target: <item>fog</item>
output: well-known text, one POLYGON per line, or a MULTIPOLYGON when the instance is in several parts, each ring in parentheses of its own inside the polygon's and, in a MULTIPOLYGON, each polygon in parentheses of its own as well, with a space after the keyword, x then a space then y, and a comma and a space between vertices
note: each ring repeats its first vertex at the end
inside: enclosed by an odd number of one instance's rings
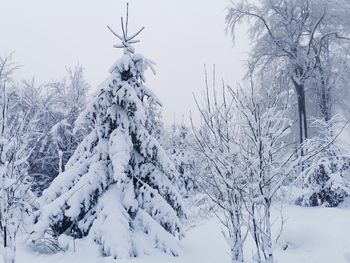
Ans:
MULTIPOLYGON (((193 99, 193 93, 199 98, 204 87, 204 63, 211 72, 212 65, 216 65, 217 80, 234 84, 242 78, 244 63, 248 49, 248 42, 243 28, 237 33, 237 40, 233 43, 230 36, 225 33, 225 8, 231 3, 227 0, 187 0, 168 1, 156 0, 138 1, 134 0, 130 2, 130 30, 135 30, 142 26, 146 27, 141 36, 141 43, 136 44, 136 52, 156 62, 157 75, 153 76, 151 71, 148 72, 146 85, 154 91, 164 104, 163 111, 165 123, 188 121, 189 110, 193 112, 194 118, 199 119, 193 99)), ((85 0, 0 0, 0 26, 1 30, 0 45, 0 55, 5 55, 15 50, 14 59, 22 66, 17 76, 21 78, 35 78, 37 85, 61 78, 65 75, 65 68, 80 63, 85 67, 86 76, 94 91, 108 75, 108 69, 121 54, 121 50, 112 47, 118 41, 107 29, 106 25, 110 25, 115 31, 120 31, 120 16, 125 13, 126 1, 107 0, 99 1, 85 0)))

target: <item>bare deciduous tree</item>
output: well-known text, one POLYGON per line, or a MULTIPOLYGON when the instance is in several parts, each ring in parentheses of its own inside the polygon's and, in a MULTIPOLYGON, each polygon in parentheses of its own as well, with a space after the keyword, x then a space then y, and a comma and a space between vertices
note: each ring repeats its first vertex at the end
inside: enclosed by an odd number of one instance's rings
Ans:
POLYGON ((33 195, 30 190, 30 184, 28 174, 28 164, 27 160, 30 153, 30 145, 32 138, 33 121, 34 121, 32 108, 26 102, 20 91, 11 85, 11 75, 17 69, 16 65, 12 63, 11 57, 0 58, 0 85, 1 97, 0 108, 1 112, 0 123, 0 234, 2 238, 1 242, 3 249, 1 249, 5 263, 15 263, 16 239, 18 231, 23 224, 25 215, 31 211, 31 203, 33 199, 33 195))
POLYGON ((195 179, 203 190, 220 209, 220 212, 216 214, 219 219, 226 229, 224 234, 230 248, 231 258, 233 262, 244 262, 243 252, 244 234, 242 233, 243 219, 242 208, 243 210, 242 189, 243 185, 242 176, 237 170, 238 165, 237 148, 235 134, 236 130, 233 124, 236 113, 233 108, 233 98, 227 94, 227 87, 224 86, 220 98, 218 98, 217 90, 215 90, 215 77, 213 81, 213 94, 210 93, 206 73, 206 89, 204 102, 202 105, 196 100, 197 107, 201 114, 202 126, 198 130, 192 125, 197 144, 197 151, 202 160, 202 172, 197 175, 201 179, 195 179))
POLYGON ((293 122, 288 118, 290 92, 284 90, 284 86, 280 82, 276 81, 273 86, 265 88, 263 92, 256 92, 253 85, 249 92, 239 87, 235 89, 225 86, 219 96, 214 86, 212 97, 209 93, 208 85, 206 89, 205 103, 201 104, 197 101, 197 105, 202 117, 202 128, 193 130, 197 140, 198 151, 206 163, 201 176, 200 184, 203 189, 222 211, 218 212, 218 217, 226 228, 225 236, 230 246, 232 262, 243 262, 243 244, 245 239, 244 228, 250 232, 255 243, 256 249, 254 260, 260 263, 264 262, 273 263, 273 240, 271 228, 271 209, 273 198, 301 161, 292 145, 288 141, 288 136, 293 122))

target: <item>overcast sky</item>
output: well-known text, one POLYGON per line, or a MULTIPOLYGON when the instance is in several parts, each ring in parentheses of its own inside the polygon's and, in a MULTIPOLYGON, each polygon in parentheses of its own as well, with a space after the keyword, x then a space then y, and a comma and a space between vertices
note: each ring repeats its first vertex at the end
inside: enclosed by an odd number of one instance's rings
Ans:
MULTIPOLYGON (((140 38, 142 42, 136 45, 137 52, 156 62, 157 75, 153 77, 151 71, 147 75, 147 86, 155 91, 164 104, 163 111, 164 118, 167 123, 172 123, 175 119, 179 123, 184 115, 186 121, 190 110, 195 111, 192 93, 200 95, 204 85, 203 64, 210 68, 215 62, 218 79, 222 78, 233 85, 242 78, 248 42, 243 29, 239 31, 234 45, 225 32, 225 9, 229 4, 229 0, 131 0, 130 5, 130 29, 136 29, 142 26, 146 27, 140 38)), ((29 78, 34 76, 38 84, 61 78, 65 73, 65 66, 73 66, 79 62, 85 67, 86 77, 94 90, 108 75, 108 69, 121 54, 121 50, 112 48, 118 41, 106 28, 107 24, 120 32, 120 18, 125 12, 126 1, 118 0, 0 0, 0 56, 15 50, 15 60, 23 66, 17 77, 29 78)))

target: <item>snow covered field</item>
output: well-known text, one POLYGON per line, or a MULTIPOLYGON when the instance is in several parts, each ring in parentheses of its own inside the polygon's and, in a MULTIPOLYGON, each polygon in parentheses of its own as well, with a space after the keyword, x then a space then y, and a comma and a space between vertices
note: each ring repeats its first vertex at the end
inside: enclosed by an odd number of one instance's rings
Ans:
MULTIPOLYGON (((283 233, 275 249, 277 262, 290 263, 302 262, 309 263, 345 263, 350 262, 350 225, 349 221, 350 215, 350 208, 307 208, 292 206, 284 206, 283 211, 285 222, 283 233), (281 249, 288 244, 288 248, 285 250, 281 249)), ((186 236, 180 243, 183 251, 180 257, 174 258, 156 251, 151 255, 129 260, 115 260, 98 256, 98 252, 95 244, 84 242, 77 242, 76 252, 59 253, 54 255, 36 255, 28 249, 20 248, 18 255, 18 263, 60 263, 75 263, 79 262, 94 263, 108 263, 112 262, 131 263, 229 263, 230 259, 226 243, 221 233, 221 226, 216 218, 206 220, 202 221, 199 225, 189 230, 186 236)), ((251 263, 251 242, 248 241, 248 245, 245 249, 245 256, 251 263)), ((278 228, 276 223, 275 230, 278 228)))

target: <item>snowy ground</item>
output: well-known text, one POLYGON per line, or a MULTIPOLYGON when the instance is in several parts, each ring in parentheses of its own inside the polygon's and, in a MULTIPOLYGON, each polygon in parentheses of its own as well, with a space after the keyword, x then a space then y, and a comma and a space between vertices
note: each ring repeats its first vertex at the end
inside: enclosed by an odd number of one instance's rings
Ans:
MULTIPOLYGON (((343 263, 350 262, 350 208, 304 208, 293 206, 284 206, 283 213, 286 220, 283 233, 276 247, 275 251, 277 262, 290 263, 300 262, 315 263, 343 263), (281 249, 288 243, 288 248, 285 250, 281 249)), ((173 258, 163 254, 158 253, 136 259, 116 261, 121 263, 228 263, 230 262, 226 243, 221 233, 221 226, 215 218, 202 221, 197 227, 189 230, 185 239, 180 242, 183 249, 181 256, 177 258, 173 258)), ((103 258, 99 257, 94 245, 85 243, 77 243, 77 252, 59 253, 55 255, 36 255, 28 249, 20 249, 17 263, 29 263, 33 262, 38 263, 75 263, 79 262, 90 263, 109 263, 115 261, 109 258, 103 258)), ((248 242, 245 252, 245 256, 251 263, 251 242, 248 242)), ((276 232, 278 227, 276 223, 276 232)))

